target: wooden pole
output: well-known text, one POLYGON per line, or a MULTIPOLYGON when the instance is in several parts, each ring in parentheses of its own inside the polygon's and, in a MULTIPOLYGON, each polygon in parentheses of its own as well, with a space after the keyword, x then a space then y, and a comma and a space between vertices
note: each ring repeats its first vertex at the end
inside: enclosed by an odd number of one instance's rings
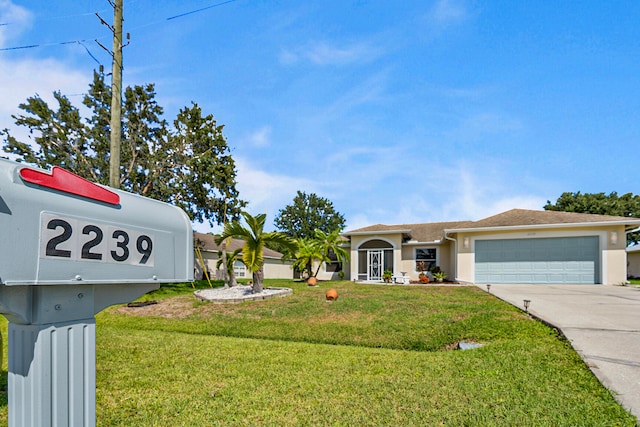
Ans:
POLYGON ((120 188, 120 159, 121 137, 121 116, 122 94, 122 49, 123 45, 122 40, 123 18, 123 0, 115 0, 113 4, 114 8, 114 24, 112 78, 111 120, 110 123, 111 132, 110 145, 110 169, 109 182, 111 187, 116 188, 120 188))

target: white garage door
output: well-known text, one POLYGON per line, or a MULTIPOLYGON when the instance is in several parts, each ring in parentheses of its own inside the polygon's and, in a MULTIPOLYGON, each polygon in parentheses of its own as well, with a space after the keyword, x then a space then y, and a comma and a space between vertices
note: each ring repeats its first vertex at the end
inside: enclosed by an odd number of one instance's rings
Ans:
POLYGON ((475 283, 518 283, 535 284, 540 283, 591 284, 600 283, 599 248, 599 238, 595 236, 582 237, 492 240, 479 240, 475 242, 475 283))

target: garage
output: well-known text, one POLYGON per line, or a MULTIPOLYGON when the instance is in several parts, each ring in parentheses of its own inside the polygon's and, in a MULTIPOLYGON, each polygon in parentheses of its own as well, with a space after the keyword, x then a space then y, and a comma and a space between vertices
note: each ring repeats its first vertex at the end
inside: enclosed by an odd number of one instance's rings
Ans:
POLYGON ((558 283, 563 284, 594 284, 601 283, 600 275, 599 236, 581 236, 579 237, 481 240, 475 241, 475 283, 484 283, 507 284, 509 283, 536 284, 558 283))

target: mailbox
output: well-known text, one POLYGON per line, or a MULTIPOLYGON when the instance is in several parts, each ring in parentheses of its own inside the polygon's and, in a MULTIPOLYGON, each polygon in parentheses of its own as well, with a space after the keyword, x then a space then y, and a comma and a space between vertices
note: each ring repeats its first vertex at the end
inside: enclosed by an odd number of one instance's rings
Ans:
POLYGON ((0 285, 48 285, 118 283, 161 283, 193 280, 192 230, 190 220, 181 209, 171 205, 129 193, 99 186, 55 166, 50 173, 17 163, 0 159, 0 229, 3 233, 0 248, 0 285))
POLYGON ((9 321, 8 376, 9 426, 95 426, 95 314, 112 304, 128 302, 164 283, 193 281, 193 235, 190 221, 183 211, 171 205, 93 183, 58 167, 47 171, 0 158, 0 311, 9 321))

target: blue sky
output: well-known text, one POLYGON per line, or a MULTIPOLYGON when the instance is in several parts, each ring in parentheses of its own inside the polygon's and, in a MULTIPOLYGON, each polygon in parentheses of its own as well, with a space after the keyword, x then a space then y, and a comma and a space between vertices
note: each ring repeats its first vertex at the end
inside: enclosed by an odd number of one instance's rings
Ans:
MULTIPOLYGON (((348 230, 377 223, 393 224, 437 221, 478 219, 513 208, 539 209, 566 191, 640 193, 637 169, 640 123, 640 2, 634 1, 364 0, 260 0, 210 1, 124 0, 125 32, 131 32, 131 44, 124 49, 124 85, 156 83, 157 99, 170 121, 180 108, 195 102, 222 123, 238 169, 238 188, 251 213, 267 212, 270 228, 277 212, 291 202, 298 190, 328 198, 346 218, 348 230)), ((69 95, 78 107, 99 61, 110 69, 110 57, 93 39, 111 47, 110 31, 98 21, 95 12, 111 23, 113 12, 106 0, 0 1, 0 49, 39 44, 39 48, 0 50, 0 128, 10 127, 19 103, 36 93, 49 100, 54 89, 69 95), (59 44, 82 39, 81 43, 59 44)))

